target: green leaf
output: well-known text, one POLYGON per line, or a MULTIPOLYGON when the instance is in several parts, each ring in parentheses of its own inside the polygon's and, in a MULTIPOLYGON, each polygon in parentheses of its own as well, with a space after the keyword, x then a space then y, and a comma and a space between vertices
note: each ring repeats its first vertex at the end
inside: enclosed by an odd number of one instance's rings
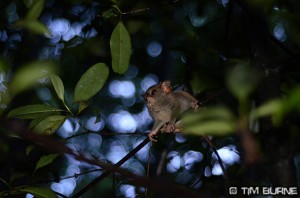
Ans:
POLYGON ((5 197, 9 195, 10 194, 6 191, 1 191, 0 193, 0 197, 5 197))
POLYGON ((64 86, 62 81, 59 76, 55 75, 56 74, 51 74, 50 76, 52 84, 57 94, 58 98, 62 100, 63 102, 64 100, 64 86))
POLYGON ((38 133, 45 134, 49 135, 55 133, 58 128, 63 124, 67 117, 66 116, 58 115, 53 115, 48 117, 37 124, 36 125, 33 129, 33 131, 38 133))
POLYGON ((7 116, 10 118, 12 117, 16 118, 25 119, 34 119, 40 117, 42 114, 47 113, 59 113, 64 110, 55 108, 55 107, 43 104, 36 104, 34 105, 29 105, 20 107, 13 110, 9 112, 7 116))
POLYGON ((79 114, 85 109, 89 106, 88 105, 86 102, 80 102, 79 105, 78 114, 79 114))
POLYGON ((30 145, 26 147, 26 155, 29 156, 29 155, 33 150, 35 147, 35 145, 30 145))
POLYGON ((253 111, 251 112, 250 116, 255 119, 262 117, 269 116, 273 117, 272 118, 273 123, 277 126, 281 124, 285 116, 289 113, 294 112, 298 110, 299 112, 300 108, 299 102, 300 100, 300 87, 297 87, 290 91, 286 97, 282 99, 274 99, 270 101, 265 103, 258 107, 253 111))
POLYGON ((26 16, 26 20, 37 20, 39 17, 44 7, 44 0, 35 0, 31 5, 29 10, 26 16))
POLYGON ((51 112, 47 113, 44 113, 40 114, 30 122, 29 128, 31 129, 33 128, 39 123, 45 119, 50 116, 57 115, 57 112, 51 112))
POLYGON ((22 178, 28 177, 28 172, 23 171, 25 172, 14 171, 11 175, 9 182, 10 184, 17 180, 21 179, 22 178))
POLYGON ((227 76, 227 85, 229 89, 235 96, 237 99, 245 101, 250 94, 255 88, 259 80, 259 74, 252 68, 246 63, 242 63, 235 65, 229 72, 227 76))
POLYGON ((25 7, 30 8, 33 3, 33 0, 23 0, 23 3, 27 6, 25 7))
POLYGON ((130 36, 127 30, 121 21, 120 21, 114 29, 112 33, 110 41, 110 45, 112 60, 112 67, 114 71, 115 72, 121 74, 125 73, 127 71, 129 64, 131 52, 131 43, 130 36))
POLYGON ((55 192, 48 188, 38 187, 30 186, 26 186, 28 187, 25 187, 18 189, 19 191, 29 193, 33 195, 38 198, 58 198, 58 197, 55 192))
POLYGON ((29 20, 20 20, 16 22, 16 26, 23 27, 32 33, 43 35, 49 35, 51 34, 47 27, 44 24, 37 20, 31 20, 27 19, 29 20))
POLYGON ((202 135, 226 135, 235 131, 235 126, 233 122, 221 120, 214 120, 212 121, 206 121, 202 123, 192 124, 188 125, 184 125, 184 132, 189 133, 187 134, 202 135))
MULTIPOLYGON (((0 116, 2 113, 7 107, 10 102, 11 99, 9 94, 7 90, 2 91, 4 92, 0 92, 0 116)), ((5 84, 7 83, 3 83, 3 84, 6 88, 5 84)))
POLYGON ((300 88, 299 86, 291 90, 288 96, 285 100, 284 103, 284 107, 283 107, 286 113, 287 112, 296 110, 300 110, 300 102, 299 104, 300 98, 300 88))
POLYGON ((273 116, 272 118, 275 125, 277 125, 281 124, 284 117, 285 116, 289 113, 293 112, 298 111, 300 110, 300 102, 299 104, 300 98, 300 88, 299 86, 291 90, 287 97, 283 99, 281 104, 279 108, 278 106, 278 111, 274 112, 273 116))
POLYGON ((195 113, 190 113, 184 116, 183 117, 181 121, 183 126, 183 131, 187 133, 199 135, 226 135, 230 133, 234 132, 236 124, 235 125, 236 119, 236 118, 227 108, 221 107, 216 107, 212 108, 208 108, 195 113))
POLYGON ((102 17, 106 19, 110 19, 109 18, 118 16, 118 15, 115 9, 109 9, 107 10, 102 13, 102 17))
POLYGON ((42 156, 39 160, 36 165, 35 170, 36 171, 40 168, 41 168, 50 164, 60 155, 58 154, 50 154, 48 155, 42 156))
POLYGON ((200 121, 213 120, 217 120, 215 119, 222 120, 228 120, 230 121, 235 120, 235 116, 227 108, 223 107, 214 107, 210 108, 204 109, 198 112, 192 112, 183 117, 186 123, 191 123, 200 121))
POLYGON ((253 111, 252 111, 250 116, 255 119, 266 116, 272 116, 270 115, 276 114, 280 112, 282 108, 282 103, 281 101, 276 99, 265 103, 260 106, 253 111))
POLYGON ((102 88, 108 77, 109 71, 107 67, 104 63, 98 63, 89 68, 81 77, 75 88, 74 99, 75 102, 79 102, 88 100, 96 94, 102 88))
POLYGON ((112 4, 112 8, 116 11, 114 12, 117 12, 118 15, 122 14, 122 12, 118 6, 116 5, 118 4, 114 4, 113 6, 112 4))
POLYGON ((24 66, 19 69, 13 77, 12 81, 9 85, 9 90, 12 95, 18 94, 19 93, 31 87, 36 84, 38 84, 40 79, 46 78, 49 74, 50 73, 54 73, 55 71, 55 67, 56 67, 53 63, 49 62, 41 61, 37 61, 24 66))

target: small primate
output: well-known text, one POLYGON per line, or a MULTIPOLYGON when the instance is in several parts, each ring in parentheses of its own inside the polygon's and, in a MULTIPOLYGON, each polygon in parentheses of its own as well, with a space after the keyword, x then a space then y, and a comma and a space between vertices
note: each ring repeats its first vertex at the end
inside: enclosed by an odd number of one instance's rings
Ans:
POLYGON ((175 125, 176 118, 182 113, 187 110, 191 108, 195 110, 199 109, 199 101, 192 96, 188 93, 184 91, 172 91, 171 82, 167 80, 159 83, 150 87, 143 96, 148 109, 150 115, 154 120, 154 125, 151 132, 147 135, 151 141, 157 141, 153 138, 159 131, 166 132, 173 132, 176 130, 175 125))

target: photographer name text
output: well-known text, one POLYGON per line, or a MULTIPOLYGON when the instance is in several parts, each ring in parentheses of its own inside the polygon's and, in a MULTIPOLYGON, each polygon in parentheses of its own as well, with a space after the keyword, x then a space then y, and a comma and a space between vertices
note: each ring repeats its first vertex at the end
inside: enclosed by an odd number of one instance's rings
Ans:
POLYGON ((232 195, 242 194, 243 195, 290 195, 288 196, 298 195, 298 188, 296 187, 230 187, 229 190, 229 194, 232 195))

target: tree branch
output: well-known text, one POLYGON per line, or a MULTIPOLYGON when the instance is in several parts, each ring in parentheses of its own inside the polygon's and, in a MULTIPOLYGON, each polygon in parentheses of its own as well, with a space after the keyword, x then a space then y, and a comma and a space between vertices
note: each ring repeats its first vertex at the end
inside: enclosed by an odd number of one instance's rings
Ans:
MULTIPOLYGON (((203 136, 204 138, 211 148, 216 155, 219 163, 222 170, 225 182, 225 190, 226 192, 229 188, 229 184, 228 180, 227 173, 223 164, 223 162, 217 151, 216 147, 213 144, 209 139, 208 136, 205 135, 203 136)), ((226 193, 227 195, 227 192, 226 193)))
POLYGON ((181 0, 173 0, 171 1, 157 6, 144 8, 130 11, 128 12, 124 12, 120 14, 123 15, 133 15, 139 13, 148 11, 156 9, 160 9, 160 8, 168 6, 176 3, 180 1, 181 0))
MULTIPOLYGON (((94 186, 106 177, 110 175, 110 174, 114 172, 112 170, 108 170, 102 174, 94 180, 87 185, 73 196, 73 198, 75 198, 79 197, 89 190, 91 188, 94 186)), ((112 166, 116 167, 120 167, 123 164, 129 159, 133 156, 142 148, 148 143, 149 143, 149 138, 147 138, 142 142, 134 149, 130 152, 117 163, 114 165, 112 166)))
POLYGON ((66 179, 73 178, 77 178, 82 175, 89 174, 87 173, 95 172, 103 170, 104 169, 92 169, 94 170, 90 170, 79 173, 74 173, 76 174, 68 176, 57 178, 59 179, 52 179, 40 181, 36 182, 36 184, 41 183, 47 183, 60 181, 66 179))
POLYGON ((94 134, 101 136, 107 136, 124 135, 135 135, 146 136, 147 134, 148 133, 138 132, 130 133, 126 133, 110 132, 96 132, 88 130, 87 131, 73 135, 68 137, 63 140, 64 142, 70 139, 85 135, 94 134))

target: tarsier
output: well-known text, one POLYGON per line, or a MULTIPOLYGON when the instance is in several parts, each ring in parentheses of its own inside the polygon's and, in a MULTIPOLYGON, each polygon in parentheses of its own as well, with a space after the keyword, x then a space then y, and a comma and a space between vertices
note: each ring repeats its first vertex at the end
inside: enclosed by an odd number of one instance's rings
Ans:
POLYGON ((146 92, 143 96, 150 115, 154 120, 154 125, 151 131, 148 136, 151 141, 156 141, 153 136, 156 136, 159 131, 164 132, 173 132, 176 130, 175 125, 176 120, 179 115, 188 109, 193 108, 191 109, 197 110, 199 107, 199 101, 192 96, 188 93, 184 91, 172 91, 171 82, 169 81, 163 81, 158 84, 151 86, 146 92))

